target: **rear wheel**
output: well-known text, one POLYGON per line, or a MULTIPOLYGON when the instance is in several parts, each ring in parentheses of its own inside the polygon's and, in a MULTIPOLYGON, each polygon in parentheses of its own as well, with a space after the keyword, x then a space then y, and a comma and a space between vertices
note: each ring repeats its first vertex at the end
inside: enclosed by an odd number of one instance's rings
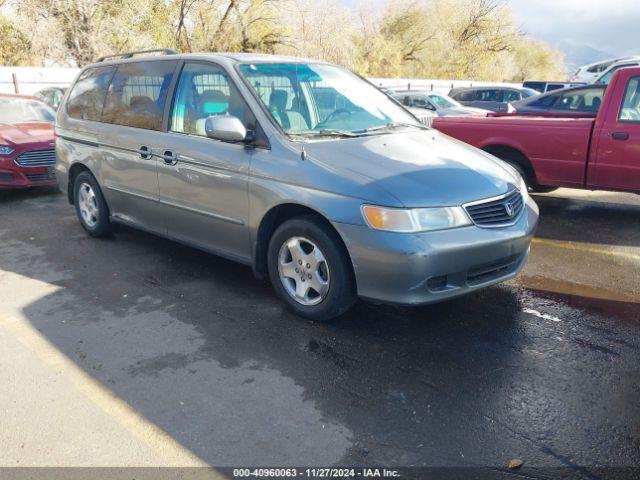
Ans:
POLYGON ((495 149, 488 148, 487 152, 499 158, 514 167, 521 175, 525 181, 529 190, 536 193, 547 193, 555 190, 559 187, 551 186, 547 186, 538 184, 533 170, 529 163, 529 160, 523 155, 516 151, 499 149, 495 149))
POLYGON ((341 240, 333 230, 318 218, 313 216, 304 216, 287 221, 277 228, 270 241, 268 255, 268 265, 270 279, 278 295, 294 313, 303 317, 321 321, 329 320, 338 316, 347 311, 356 300, 356 290, 350 260, 341 240))
POLYGON ((111 225, 108 208, 99 186, 93 175, 86 171, 79 174, 76 178, 74 184, 74 201, 76 212, 82 226, 91 236, 98 237, 103 237, 111 234, 111 225))

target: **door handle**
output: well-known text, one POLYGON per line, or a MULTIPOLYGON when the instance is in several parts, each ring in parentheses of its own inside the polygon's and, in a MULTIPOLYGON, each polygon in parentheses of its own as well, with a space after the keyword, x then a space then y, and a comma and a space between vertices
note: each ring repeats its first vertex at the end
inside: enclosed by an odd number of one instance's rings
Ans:
POLYGON ((175 165, 177 162, 177 154, 169 150, 165 150, 159 157, 163 159, 165 164, 170 165, 175 165))
POLYGON ((629 138, 629 133, 627 132, 615 132, 611 134, 613 140, 628 140, 629 138))
POLYGON ((143 145, 144 146, 140 146, 137 152, 143 160, 144 159, 149 159, 153 156, 151 148, 147 146, 143 145))

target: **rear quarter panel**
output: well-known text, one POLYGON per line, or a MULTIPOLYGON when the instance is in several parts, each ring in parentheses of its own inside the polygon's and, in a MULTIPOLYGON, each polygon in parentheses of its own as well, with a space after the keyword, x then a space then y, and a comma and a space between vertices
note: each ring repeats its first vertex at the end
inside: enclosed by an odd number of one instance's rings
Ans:
POLYGON ((545 185, 580 187, 584 185, 586 167, 594 119, 568 119, 529 117, 508 117, 453 118, 441 117, 433 121, 433 127, 448 135, 481 149, 496 146, 509 147, 518 151, 528 158, 535 172, 538 182, 545 185))

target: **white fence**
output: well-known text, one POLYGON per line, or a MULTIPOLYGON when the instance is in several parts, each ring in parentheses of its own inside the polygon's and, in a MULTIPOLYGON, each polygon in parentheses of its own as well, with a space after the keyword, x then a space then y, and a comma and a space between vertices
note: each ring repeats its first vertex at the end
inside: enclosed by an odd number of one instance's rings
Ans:
POLYGON ((492 82, 484 82, 469 80, 415 79, 401 78, 368 78, 372 83, 378 86, 400 91, 412 90, 421 91, 431 91, 441 94, 447 94, 453 88, 481 86, 508 86, 521 87, 522 83, 492 82))
MULTIPOLYGON (((74 68, 50 68, 28 67, 0 67, 0 93, 9 93, 32 94, 43 88, 54 86, 68 86, 73 80, 80 69, 74 68)), ((382 86, 396 90, 426 90, 446 94, 454 87, 508 85, 520 86, 520 84, 514 84, 468 81, 395 78, 369 78, 371 82, 378 86, 382 86)))
POLYGON ((73 81, 79 70, 75 68, 50 68, 28 67, 8 67, 0 66, 0 93, 17 93, 30 95, 44 88, 55 86, 67 86, 73 81))

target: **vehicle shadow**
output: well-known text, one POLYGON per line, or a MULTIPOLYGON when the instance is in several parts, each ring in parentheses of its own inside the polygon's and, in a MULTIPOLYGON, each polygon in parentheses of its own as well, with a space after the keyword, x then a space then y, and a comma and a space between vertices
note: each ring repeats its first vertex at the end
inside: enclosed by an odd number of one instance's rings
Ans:
MULTIPOLYGON (((600 361, 625 349, 639 349, 636 344, 616 344, 612 352, 589 349, 574 341, 557 342, 558 335, 569 339, 602 321, 548 302, 545 307, 567 323, 546 323, 523 312, 519 292, 512 285, 489 288, 449 302, 418 308, 398 308, 361 302, 340 320, 326 324, 304 321, 286 312, 266 282, 255 279, 249 268, 128 228, 120 228, 115 238, 101 241, 86 237, 70 209, 61 196, 54 203, 57 228, 52 227, 51 212, 31 209, 32 220, 43 229, 36 245, 29 241, 30 230, 1 234, 0 269, 16 275, 14 281, 52 284, 60 288, 18 307, 35 329, 83 370, 188 449, 212 465, 374 465, 503 466, 510 456, 527 458, 531 465, 561 465, 569 451, 580 462, 595 462, 612 450, 625 455, 625 449, 611 449, 610 440, 593 450, 581 449, 581 443, 599 445, 585 425, 589 425, 611 387, 606 375, 613 367, 600 361), (571 386, 558 387, 569 375, 573 375, 571 386), (549 414, 553 419, 553 435, 549 430, 549 414)), ((628 410, 622 418, 638 420, 640 412, 628 410)), ((630 336, 629 332, 611 332, 611 338, 630 336)))
POLYGON ((36 199, 43 200, 47 197, 54 197, 62 194, 61 193, 57 186, 42 186, 40 187, 35 187, 16 189, 0 189, 0 205, 15 202, 21 202, 28 199, 36 199))
POLYGON ((640 217, 640 205, 631 205, 599 202, 587 200, 536 195, 534 198, 540 209, 540 222, 536 236, 544 239, 636 247, 640 246, 640 229, 637 222, 640 217))

